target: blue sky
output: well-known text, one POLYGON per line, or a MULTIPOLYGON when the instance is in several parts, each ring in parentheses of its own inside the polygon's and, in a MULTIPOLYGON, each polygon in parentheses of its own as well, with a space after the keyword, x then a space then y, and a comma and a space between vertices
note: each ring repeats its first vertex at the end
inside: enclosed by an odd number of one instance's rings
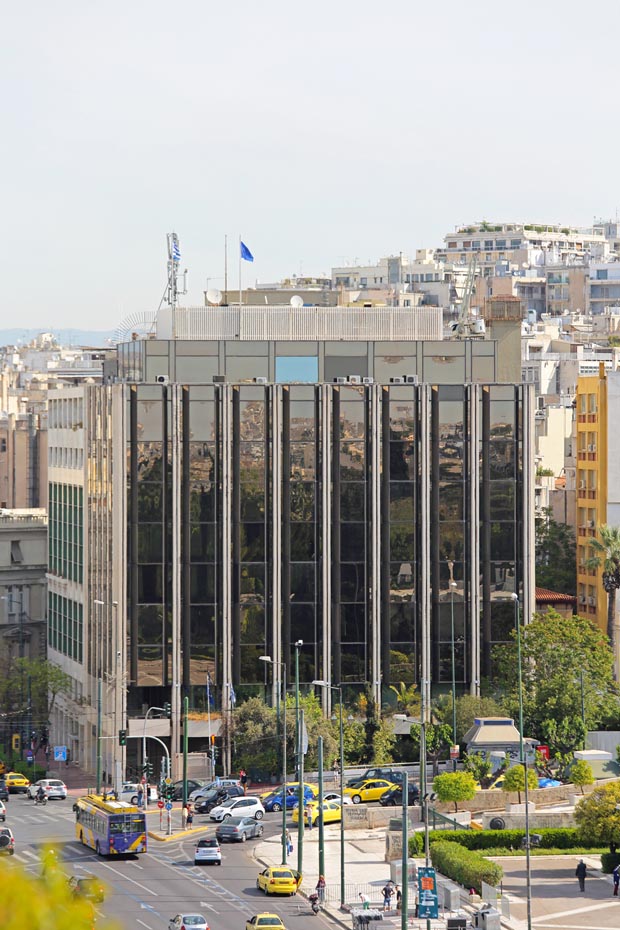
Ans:
POLYGON ((237 285, 236 239, 240 233, 257 260, 244 268, 244 284, 300 273, 328 273, 331 265, 439 244, 452 226, 484 218, 590 224, 594 216, 614 216, 620 199, 615 181, 620 129, 615 110, 619 6, 606 0, 588 8, 571 0, 505 5, 483 0, 434 4, 397 0, 384 4, 346 0, 300 4, 270 0, 262 3, 142 0, 66 0, 61 4, 33 0, 4 9, 0 73, 3 293, 0 328, 10 325, 114 328, 125 315, 157 306, 165 284, 165 233, 175 228, 189 273, 188 303, 200 303, 206 284, 222 287, 224 234, 231 244, 230 285, 237 285))

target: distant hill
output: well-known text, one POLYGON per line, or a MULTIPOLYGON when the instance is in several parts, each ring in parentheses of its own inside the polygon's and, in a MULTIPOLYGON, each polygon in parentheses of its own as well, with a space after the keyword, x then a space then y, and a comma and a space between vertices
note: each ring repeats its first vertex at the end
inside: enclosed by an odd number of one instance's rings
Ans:
POLYGON ((109 340, 114 337, 115 330, 102 330, 72 329, 64 328, 45 330, 41 328, 31 329, 17 328, 0 329, 0 345, 26 345, 42 332, 52 332, 60 346, 70 346, 109 347, 109 340))

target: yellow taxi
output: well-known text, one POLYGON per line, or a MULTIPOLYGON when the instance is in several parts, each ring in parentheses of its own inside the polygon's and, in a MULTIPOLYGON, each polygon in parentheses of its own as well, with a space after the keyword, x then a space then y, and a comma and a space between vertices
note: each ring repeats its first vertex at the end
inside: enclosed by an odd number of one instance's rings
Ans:
POLYGON ((286 930, 285 926, 282 920, 278 915, 268 912, 264 912, 253 916, 252 918, 246 921, 245 930, 286 930))
POLYGON ((267 868, 260 872, 257 878, 256 885, 257 889, 267 894, 282 894, 295 895, 301 883, 301 874, 295 870, 284 867, 273 866, 267 868))
POLYGON ((358 804, 362 802, 373 801, 378 800, 384 792, 398 786, 384 779, 368 779, 356 782, 354 785, 344 789, 344 795, 350 797, 354 804, 358 804))
MULTIPOLYGON (((324 824, 339 822, 342 817, 341 806, 337 802, 331 801, 325 801, 322 806, 323 810, 323 820, 324 824)), ((317 824, 319 819, 319 805, 318 801, 311 801, 305 804, 304 815, 304 821, 307 825, 308 819, 308 811, 310 811, 313 825, 317 824)), ((292 821, 297 824, 299 820, 299 809, 298 806, 293 809, 292 821)))
POLYGON ((25 776, 20 773, 10 772, 4 776, 6 786, 10 793, 25 792, 30 785, 30 781, 25 776))

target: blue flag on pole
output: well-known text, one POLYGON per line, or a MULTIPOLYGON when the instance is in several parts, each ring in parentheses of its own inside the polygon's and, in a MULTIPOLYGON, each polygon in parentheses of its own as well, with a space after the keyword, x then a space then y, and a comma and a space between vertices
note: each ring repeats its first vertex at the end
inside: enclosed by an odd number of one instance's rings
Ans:
POLYGON ((231 682, 229 686, 230 690, 230 703, 232 707, 236 707, 236 696, 233 685, 231 682))
POLYGON ((207 700, 209 705, 213 707, 215 706, 215 701, 214 696, 212 690, 212 682, 209 671, 207 673, 206 690, 207 700))
POLYGON ((244 242, 240 240, 240 253, 241 259, 249 262, 253 262, 254 258, 251 252, 244 242))

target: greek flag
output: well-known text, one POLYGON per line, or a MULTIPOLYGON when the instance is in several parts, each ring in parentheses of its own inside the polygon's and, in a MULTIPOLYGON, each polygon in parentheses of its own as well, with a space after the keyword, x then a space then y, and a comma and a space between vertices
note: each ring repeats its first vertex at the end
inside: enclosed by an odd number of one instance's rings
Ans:
POLYGON ((176 234, 172 234, 171 241, 171 256, 172 260, 176 263, 180 262, 181 256, 178 238, 176 234))
POLYGON ((229 686, 230 690, 230 703, 233 708, 236 706, 236 696, 233 685, 231 682, 229 686))
POLYGON ((215 701, 212 689, 212 682, 209 671, 208 673, 207 671, 206 690, 207 702, 211 707, 215 707, 215 701))
POLYGON ((249 262, 253 262, 254 258, 251 252, 244 242, 240 240, 240 255, 241 259, 249 262))

